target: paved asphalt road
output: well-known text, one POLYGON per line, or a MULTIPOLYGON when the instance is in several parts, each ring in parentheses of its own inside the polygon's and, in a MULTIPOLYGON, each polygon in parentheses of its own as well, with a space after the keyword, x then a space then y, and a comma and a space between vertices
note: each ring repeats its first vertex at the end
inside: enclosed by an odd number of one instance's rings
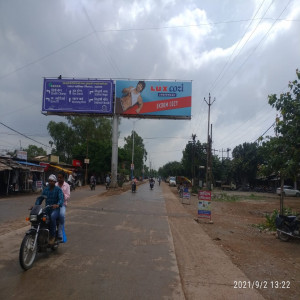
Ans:
MULTIPOLYGON (((0 236, 0 270, 3 275, 0 279, 0 299, 164 299, 184 299, 168 221, 164 201, 160 187, 156 185, 154 190, 150 190, 148 183, 138 187, 137 193, 133 194, 129 191, 115 196, 99 196, 100 192, 104 191, 104 187, 97 187, 96 191, 91 191, 86 188, 79 189, 74 192, 67 211, 66 222, 67 243, 60 246, 56 252, 39 255, 32 269, 24 272, 19 265, 18 258, 19 249, 24 233, 28 227, 18 229, 0 236)), ((5 199, 0 199, 0 220, 1 227, 24 217, 24 212, 32 203, 32 196, 5 199)))

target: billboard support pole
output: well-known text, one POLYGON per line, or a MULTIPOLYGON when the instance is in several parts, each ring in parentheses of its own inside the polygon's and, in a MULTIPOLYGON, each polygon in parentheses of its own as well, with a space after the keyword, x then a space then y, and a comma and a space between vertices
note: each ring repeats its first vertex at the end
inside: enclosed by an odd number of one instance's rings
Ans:
POLYGON ((118 118, 119 118, 115 113, 113 116, 113 121, 112 140, 112 150, 111 169, 111 186, 113 187, 117 187, 117 179, 118 159, 118 118))

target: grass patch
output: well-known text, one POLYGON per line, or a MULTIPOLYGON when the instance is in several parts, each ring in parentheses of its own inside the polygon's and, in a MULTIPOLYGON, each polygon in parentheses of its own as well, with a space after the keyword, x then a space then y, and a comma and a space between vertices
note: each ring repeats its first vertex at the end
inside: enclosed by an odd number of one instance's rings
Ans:
POLYGON ((223 193, 219 194, 213 194, 213 201, 226 202, 237 202, 239 199, 239 197, 235 195, 229 195, 226 193, 223 193))
POLYGON ((252 200, 260 200, 266 198, 264 196, 260 195, 249 194, 251 195, 244 197, 244 198, 252 200))

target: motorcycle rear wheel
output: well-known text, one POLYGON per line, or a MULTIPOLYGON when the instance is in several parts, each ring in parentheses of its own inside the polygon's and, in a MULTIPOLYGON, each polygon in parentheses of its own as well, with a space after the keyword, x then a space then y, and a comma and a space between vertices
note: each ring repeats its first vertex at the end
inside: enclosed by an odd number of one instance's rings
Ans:
POLYGON ((35 235, 28 234, 30 235, 25 235, 25 237, 23 239, 21 246, 20 245, 19 260, 20 264, 23 269, 26 270, 30 269, 32 267, 36 257, 37 251, 37 243, 33 249, 33 246, 35 238, 35 235))
MULTIPOLYGON (((278 236, 280 240, 286 242, 290 240, 290 236, 289 235, 284 233, 280 231, 277 231, 278 236)), ((284 227, 280 230, 285 231, 289 231, 287 227, 284 227)))

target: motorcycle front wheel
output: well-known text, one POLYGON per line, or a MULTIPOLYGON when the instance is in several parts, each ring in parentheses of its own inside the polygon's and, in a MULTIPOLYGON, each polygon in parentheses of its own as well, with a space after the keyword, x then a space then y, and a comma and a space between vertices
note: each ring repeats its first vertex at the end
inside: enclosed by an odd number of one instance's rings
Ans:
POLYGON ((33 249, 34 244, 35 236, 30 234, 24 236, 20 249, 19 256, 19 260, 21 267, 25 270, 26 270, 30 269, 33 265, 34 261, 36 257, 37 251, 37 243, 33 249))

